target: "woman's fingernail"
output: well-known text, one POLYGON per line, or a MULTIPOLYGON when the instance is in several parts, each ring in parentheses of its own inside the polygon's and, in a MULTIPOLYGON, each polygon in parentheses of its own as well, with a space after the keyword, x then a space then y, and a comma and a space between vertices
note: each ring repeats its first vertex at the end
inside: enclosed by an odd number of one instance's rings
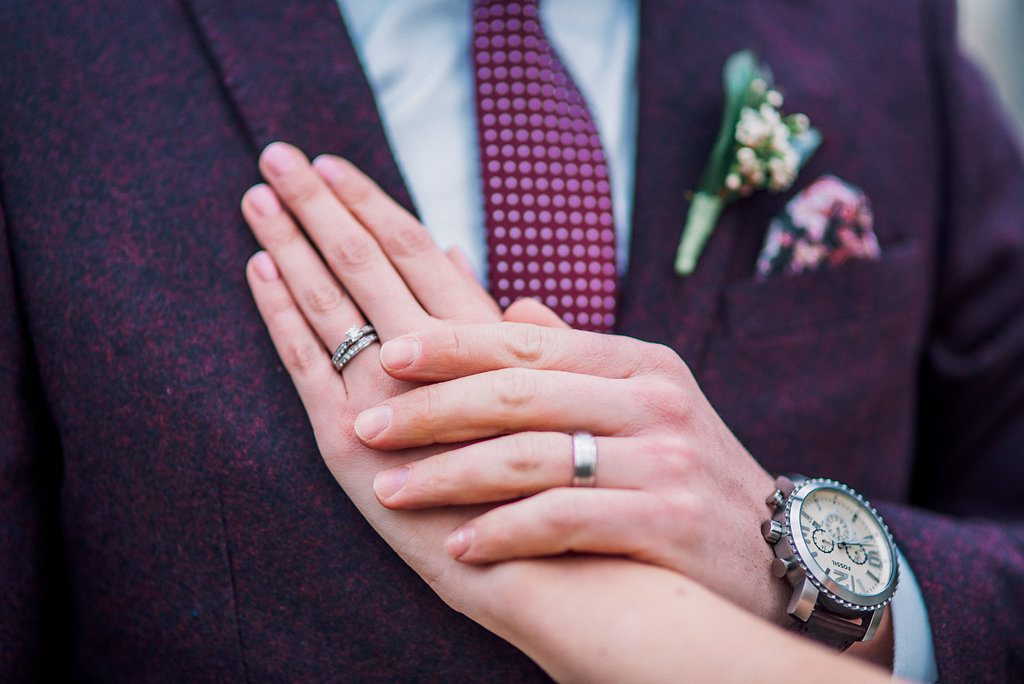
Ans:
POLYGON ((262 155, 262 159, 269 169, 278 174, 283 174, 292 170, 296 165, 295 155, 287 144, 276 142, 269 145, 264 151, 262 155))
POLYGON ((355 431, 359 438, 364 441, 371 440, 381 433, 390 423, 392 414, 392 410, 390 406, 384 405, 365 410, 358 415, 355 421, 354 426, 355 431))
POLYGON ((325 180, 332 183, 340 181, 344 173, 343 166, 337 158, 329 156, 318 156, 311 164, 325 180))
POLYGON ((445 542, 444 547, 447 553, 454 558, 458 559, 467 552, 472 544, 475 534, 473 527, 464 527, 457 530, 450 535, 445 542))
POLYGON ((382 345, 380 352, 381 363, 386 370, 395 371, 407 368, 418 358, 421 350, 419 339, 406 337, 389 340, 382 345))
POLYGON ((252 258, 253 268, 264 281, 270 281, 275 280, 280 276, 275 263, 272 258, 268 253, 262 251, 255 254, 252 258))
POLYGON ((410 477, 411 470, 408 466, 398 467, 383 471, 377 474, 373 482, 373 487, 376 494, 379 499, 384 500, 389 498, 395 494, 403 487, 410 477))
POLYGON ((250 200, 255 210, 262 216, 271 216, 281 212, 281 206, 275 193, 267 186, 262 184, 253 187, 249 193, 250 200))

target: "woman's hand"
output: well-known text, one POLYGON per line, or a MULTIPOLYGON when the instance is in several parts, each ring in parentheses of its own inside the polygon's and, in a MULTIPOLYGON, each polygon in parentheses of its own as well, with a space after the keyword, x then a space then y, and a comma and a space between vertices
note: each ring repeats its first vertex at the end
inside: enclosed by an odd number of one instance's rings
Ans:
MULTIPOLYGON (((773 488, 773 479, 754 460, 719 419, 680 358, 669 349, 630 338, 533 325, 506 323, 439 327, 388 341, 381 350, 381 363, 396 380, 433 383, 385 401, 359 415, 354 428, 366 445, 383 450, 481 440, 398 468, 383 471, 374 482, 381 503, 395 509, 515 501, 490 510, 455 531, 445 543, 450 553, 464 562, 477 563, 559 554, 569 551, 624 555, 677 570, 762 616, 782 622, 789 588, 767 572, 773 553, 759 533, 760 524, 772 514, 763 501, 773 488), (596 488, 572 488, 572 431, 583 430, 596 434, 599 455, 596 488)), ((539 304, 524 305, 534 317, 539 304)))
MULTIPOLYGON (((414 386, 388 377, 378 364, 376 344, 357 354, 339 374, 332 365, 331 354, 346 337, 346 330, 372 322, 383 341, 410 331, 442 326, 442 320, 487 322, 500 320, 499 310, 473 278, 437 248, 423 227, 352 166, 334 157, 320 157, 313 167, 296 148, 278 142, 265 149, 259 166, 268 183, 255 186, 243 198, 241 210, 264 251, 254 256, 246 270, 251 290, 273 342, 302 399, 326 465, 366 517, 418 572, 427 577, 442 576, 453 563, 441 551, 443 539, 472 513, 468 510, 449 509, 411 518, 383 509, 372 496, 371 477, 388 462, 387 455, 363 446, 352 432, 352 422, 360 410, 414 386)), ((428 454, 421 450, 391 458, 391 462, 428 454)), ((452 596, 443 582, 435 587, 446 599, 452 596)))

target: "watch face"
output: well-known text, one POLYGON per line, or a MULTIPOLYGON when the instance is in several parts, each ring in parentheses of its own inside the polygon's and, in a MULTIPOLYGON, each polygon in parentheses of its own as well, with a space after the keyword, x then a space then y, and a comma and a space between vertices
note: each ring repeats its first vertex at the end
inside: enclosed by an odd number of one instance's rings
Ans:
POLYGON ((893 593, 897 571, 894 547, 887 529, 870 507, 855 493, 843 485, 829 481, 810 482, 793 493, 790 514, 791 528, 795 545, 814 582, 841 600, 857 606, 875 606, 888 600, 893 593))

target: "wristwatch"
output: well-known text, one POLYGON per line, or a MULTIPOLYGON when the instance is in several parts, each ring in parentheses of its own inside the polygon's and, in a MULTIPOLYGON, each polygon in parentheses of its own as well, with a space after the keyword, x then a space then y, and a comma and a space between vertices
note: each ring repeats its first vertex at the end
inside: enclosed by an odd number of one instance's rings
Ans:
POLYGON ((896 549, 888 529, 874 508, 850 487, 829 479, 791 475, 776 478, 776 489, 765 501, 775 514, 761 525, 764 540, 773 546, 776 557, 769 566, 774 576, 787 579, 794 589, 786 612, 795 619, 794 629, 843 650, 855 642, 872 640, 886 607, 896 591, 899 573, 896 549))

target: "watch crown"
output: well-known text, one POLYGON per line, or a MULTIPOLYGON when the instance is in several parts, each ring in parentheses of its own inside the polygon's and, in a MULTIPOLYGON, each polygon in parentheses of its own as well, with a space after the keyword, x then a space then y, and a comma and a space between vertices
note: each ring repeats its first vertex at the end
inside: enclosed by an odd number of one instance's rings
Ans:
POLYGON ((765 502, 767 506, 774 510, 778 509, 784 502, 784 496, 780 489, 776 489, 766 498, 765 502))
POLYGON ((776 558, 771 561, 770 570, 773 575, 779 578, 785 577, 797 564, 794 557, 790 557, 785 559, 776 558))
POLYGON ((781 523, 775 520, 765 520, 761 526, 761 533, 766 542, 770 544, 775 544, 781 539, 783 532, 783 527, 781 523))

